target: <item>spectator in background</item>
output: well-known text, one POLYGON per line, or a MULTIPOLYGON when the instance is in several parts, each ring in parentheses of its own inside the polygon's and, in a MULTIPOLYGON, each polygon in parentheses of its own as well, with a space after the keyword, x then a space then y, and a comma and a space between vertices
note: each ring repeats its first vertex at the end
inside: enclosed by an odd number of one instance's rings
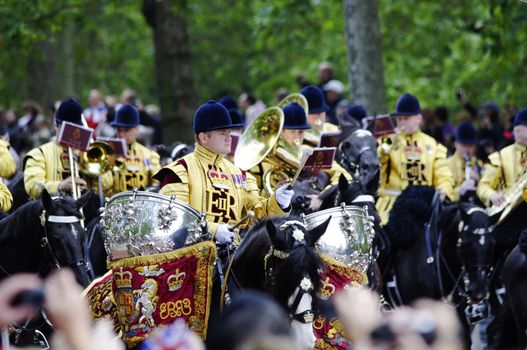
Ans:
POLYGON ((281 87, 283 88, 279 88, 276 92, 274 101, 275 105, 276 105, 286 97, 289 95, 289 91, 285 88, 281 87))
POLYGON ((247 92, 243 92, 239 97, 238 104, 244 115, 245 119, 246 125, 249 125, 252 121, 255 118, 266 109, 266 105, 260 100, 257 100, 251 93, 247 92))
POLYGON ((105 100, 105 104, 107 108, 107 122, 110 123, 114 120, 115 116, 115 111, 118 104, 118 100, 116 96, 114 95, 106 95, 105 100))
POLYGON ((33 143, 32 135, 37 131, 37 127, 36 122, 37 118, 40 113, 40 107, 35 102, 29 101, 22 105, 23 116, 19 119, 18 124, 20 128, 20 133, 21 137, 20 142, 20 153, 22 154, 39 145, 33 143))
POLYGON ((353 348, 357 350, 386 349, 410 349, 414 350, 437 349, 462 350, 464 346, 462 336, 462 329, 454 308, 442 302, 424 299, 416 301, 413 307, 405 306, 395 309, 392 313, 380 314, 379 309, 379 299, 377 295, 368 289, 360 288, 351 288, 337 293, 333 299, 345 332, 353 342, 353 348))
POLYGON ((319 64, 317 72, 318 80, 319 80, 318 85, 321 88, 331 80, 333 79, 333 69, 332 64, 326 61, 324 61, 319 64))
POLYGON ((21 129, 18 123, 18 119, 16 114, 14 110, 8 109, 3 113, 2 118, 2 125, 3 129, 2 133, 9 142, 11 146, 18 153, 20 153, 21 135, 21 129))
POLYGON ((502 143, 504 138, 503 135, 503 128, 499 120, 499 106, 493 102, 485 102, 480 108, 478 112, 479 129, 478 130, 478 138, 485 148, 485 160, 488 155, 498 150, 502 143))
MULTIPOLYGON (((285 340, 287 346, 280 349, 296 349, 293 339, 288 317, 278 303, 265 294, 254 291, 249 291, 238 296, 234 297, 232 302, 225 308, 223 312, 216 320, 212 320, 211 332, 207 339, 207 350, 214 350, 219 349, 226 350, 245 349, 248 343, 263 342, 267 339, 275 337, 285 340)), ((255 346, 251 349, 259 348, 255 346)))
POLYGON ((440 139, 436 140, 446 146, 449 150, 453 149, 454 135, 455 130, 453 125, 449 121, 449 116, 448 111, 446 107, 440 106, 435 109, 434 112, 435 119, 440 130, 440 139))
POLYGON ((116 110, 118 110, 122 104, 130 104, 134 106, 139 110, 140 118, 140 130, 138 138, 144 145, 148 147, 153 145, 162 144, 162 128, 160 116, 154 116, 150 115, 146 112, 143 104, 133 89, 124 89, 121 95, 121 104, 116 105, 116 110))
POLYGON ((421 113, 423 118, 423 132, 434 138, 438 143, 442 136, 442 130, 438 122, 437 117, 431 109, 427 108, 423 108, 421 113))
POLYGON ((99 125, 103 126, 106 122, 107 110, 106 106, 103 101, 103 96, 99 90, 94 89, 90 91, 88 101, 90 106, 83 110, 83 114, 89 127, 95 130, 96 135, 100 135, 101 130, 99 129, 99 125))
POLYGON ((344 114, 349 103, 343 96, 344 91, 344 87, 343 83, 338 80, 331 80, 323 86, 324 95, 326 102, 329 107, 328 111, 326 113, 328 118, 328 122, 338 126, 339 124, 339 117, 344 114))

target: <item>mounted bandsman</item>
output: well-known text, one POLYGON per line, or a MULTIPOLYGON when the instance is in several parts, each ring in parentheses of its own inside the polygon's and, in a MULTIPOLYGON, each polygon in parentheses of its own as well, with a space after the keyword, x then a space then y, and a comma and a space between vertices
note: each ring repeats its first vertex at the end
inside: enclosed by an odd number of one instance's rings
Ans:
POLYGON ((147 148, 136 141, 139 130, 140 119, 139 112, 136 107, 130 104, 125 104, 118 109, 114 120, 111 124, 116 130, 116 136, 125 140, 127 149, 127 154, 122 160, 121 166, 113 172, 114 181, 113 186, 113 193, 115 194, 124 191, 128 191, 137 188, 143 190, 150 186, 156 185, 158 182, 153 180, 153 175, 157 173, 160 169, 160 157, 158 153, 147 148))
POLYGON ((385 138, 378 149, 380 164, 379 196, 376 205, 383 225, 387 223, 390 211, 398 195, 409 185, 423 185, 434 186, 441 194, 442 200, 447 196, 452 199, 453 183, 452 174, 446 162, 447 149, 432 138, 421 131, 420 127, 422 120, 421 109, 418 99, 413 95, 406 93, 399 97, 393 114, 397 119, 397 131, 395 135, 385 138))
POLYGON ((193 130, 195 134, 196 144, 195 151, 161 169, 155 176, 161 183, 160 193, 166 195, 175 195, 176 199, 180 200, 188 204, 200 212, 205 212, 209 230, 217 242, 224 244, 232 242, 235 237, 231 227, 243 219, 249 211, 253 211, 257 218, 285 214, 289 209, 293 191, 287 189, 287 185, 280 187, 268 200, 259 195, 259 189, 253 176, 249 173, 241 170, 224 157, 231 151, 231 129, 240 128, 240 124, 233 124, 229 113, 225 107, 216 101, 209 101, 198 108, 194 117, 193 130))
MULTIPOLYGON (((25 156, 22 167, 24 170, 24 184, 26 192, 32 199, 39 199, 44 188, 52 195, 61 192, 71 192, 73 186, 71 177, 74 172, 69 160, 68 149, 61 146, 57 139, 33 149, 25 156)), ((63 100, 55 114, 55 126, 56 134, 59 135, 62 122, 69 122, 83 127, 82 114, 82 109, 78 101, 74 99, 63 100)), ((113 181, 112 173, 109 171, 102 175, 102 186, 105 191, 111 188, 113 181)), ((86 181, 79 177, 75 177, 76 184, 81 190, 85 189, 89 186, 86 181)), ((74 153, 79 154, 75 150, 74 153)))

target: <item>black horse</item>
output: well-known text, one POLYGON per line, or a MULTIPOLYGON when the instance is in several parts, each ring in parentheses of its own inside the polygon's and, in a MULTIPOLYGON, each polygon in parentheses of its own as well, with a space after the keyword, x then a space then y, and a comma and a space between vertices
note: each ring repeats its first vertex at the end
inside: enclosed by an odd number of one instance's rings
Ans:
POLYGON ((53 199, 44 189, 41 200, 28 202, 0 222, 0 278, 4 278, 12 274, 23 272, 38 272, 43 278, 53 269, 59 267, 70 267, 74 272, 77 280, 82 286, 87 286, 92 279, 91 270, 86 247, 86 234, 80 222, 82 218, 80 210, 88 201, 93 192, 88 192, 76 201, 61 197, 53 199))
POLYGON ((513 348, 524 349, 527 344, 527 283, 527 230, 523 230, 520 235, 519 242, 517 246, 510 252, 505 261, 503 267, 502 279, 506 289, 507 295, 507 300, 504 304, 496 323, 496 334, 492 334, 492 348, 513 348))
POLYGON ((338 151, 336 155, 336 160, 358 180, 367 194, 373 195, 377 192, 380 170, 380 166, 377 151, 377 142, 370 131, 359 128, 358 125, 351 124, 349 125, 344 125, 340 137, 338 151))
MULTIPOLYGON (((248 231, 246 237, 236 252, 226 277, 227 292, 233 296, 247 289, 252 289, 264 291, 272 295, 291 317, 293 329, 296 333, 300 348, 313 348, 315 339, 313 334, 312 323, 317 307, 316 291, 318 291, 320 283, 319 272, 322 263, 314 249, 315 242, 324 234, 330 219, 309 231, 299 217, 276 217, 258 223, 248 231)), ((212 305, 219 305, 219 288, 215 287, 215 294, 212 305)))
POLYGON ((380 259, 384 283, 384 295, 388 296, 392 304, 408 304, 419 298, 447 299, 457 304, 461 321, 466 324, 465 315, 469 322, 479 321, 487 316, 488 308, 489 287, 492 276, 495 242, 491 229, 497 217, 490 218, 483 209, 465 203, 446 205, 442 206, 434 189, 427 186, 409 186, 397 199, 390 213, 390 219, 385 229, 390 240, 392 248, 388 256, 380 259))
MULTIPOLYGON (((14 274, 22 272, 38 273, 41 277, 45 277, 52 269, 68 267, 74 271, 78 283, 86 287, 93 277, 87 251, 86 233, 81 224, 82 215, 80 210, 88 201, 93 192, 88 192, 76 201, 69 198, 52 198, 44 189, 41 200, 28 202, 19 208, 12 214, 0 221, 0 280, 14 274)), ((23 326, 17 326, 10 340, 19 346, 34 345, 45 346, 45 337, 51 333, 52 329, 44 319, 39 317, 27 321, 23 326)))

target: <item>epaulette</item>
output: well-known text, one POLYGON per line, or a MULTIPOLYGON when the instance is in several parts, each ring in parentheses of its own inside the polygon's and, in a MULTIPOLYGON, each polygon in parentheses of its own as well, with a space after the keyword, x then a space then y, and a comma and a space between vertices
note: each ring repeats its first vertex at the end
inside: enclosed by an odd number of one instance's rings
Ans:
POLYGON ((494 166, 501 166, 501 156, 499 153, 499 151, 493 153, 487 158, 489 159, 489 163, 494 166))
POLYGON ((446 159, 447 157, 447 148, 443 145, 439 143, 436 143, 436 147, 435 158, 438 159, 446 159))
POLYGON ((157 172, 153 177, 156 180, 160 181, 161 184, 177 182, 188 183, 188 167, 186 162, 184 159, 180 159, 175 162, 167 165, 157 172))

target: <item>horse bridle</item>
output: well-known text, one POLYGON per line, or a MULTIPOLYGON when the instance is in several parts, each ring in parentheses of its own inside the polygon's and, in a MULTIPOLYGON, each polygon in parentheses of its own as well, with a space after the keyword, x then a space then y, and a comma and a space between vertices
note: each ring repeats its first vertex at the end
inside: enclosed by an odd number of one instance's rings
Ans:
MULTIPOLYGON (((479 271, 485 271, 486 276, 489 281, 492 277, 490 273, 493 271, 493 267, 490 263, 484 264, 479 264, 471 265, 471 268, 468 270, 465 267, 465 263, 463 260, 462 267, 462 271, 461 276, 463 280, 465 293, 466 293, 466 290, 470 284, 470 280, 468 271, 472 271, 472 270, 479 271)), ((478 236, 482 237, 479 239, 485 240, 493 231, 492 227, 474 229, 470 231, 468 225, 464 225, 463 220, 459 223, 461 228, 460 232, 466 232, 469 234, 478 236)), ((462 243, 461 237, 459 237, 457 244, 459 248, 462 243)))
MULTIPOLYGON (((316 301, 316 292, 312 283, 306 272, 304 275, 298 286, 298 291, 292 304, 288 306, 291 319, 305 324, 313 322, 315 314, 318 310, 314 309, 308 309, 300 313, 296 313, 296 310, 301 301, 304 294, 309 294, 312 298, 312 302, 316 301)), ((264 257, 264 266, 266 282, 270 283, 272 293, 276 285, 276 278, 273 272, 274 258, 282 260, 286 260, 290 256, 291 251, 288 252, 276 249, 272 244, 264 257)), ((301 244, 296 244, 293 248, 293 250, 301 246, 301 244)))
MULTIPOLYGON (((82 220, 76 216, 71 215, 67 216, 47 215, 45 208, 40 215, 40 222, 43 228, 43 235, 41 238, 40 246, 49 257, 50 259, 51 266, 61 270, 61 266, 56 255, 53 250, 48 235, 46 225, 48 223, 52 224, 56 223, 61 224, 71 224, 76 223, 82 220)), ((83 257, 78 260, 73 262, 72 266, 84 267, 89 277, 93 279, 94 275, 92 270, 91 265, 88 259, 89 254, 88 249, 88 245, 84 243, 83 246, 83 257)))

